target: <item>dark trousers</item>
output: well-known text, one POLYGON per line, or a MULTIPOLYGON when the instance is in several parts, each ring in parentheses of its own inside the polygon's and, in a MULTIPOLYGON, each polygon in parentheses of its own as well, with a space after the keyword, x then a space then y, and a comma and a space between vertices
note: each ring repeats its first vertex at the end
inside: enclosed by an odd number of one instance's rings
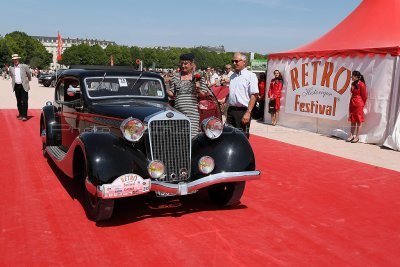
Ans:
POLYGON ((265 101, 265 100, 266 99, 263 99, 259 101, 259 119, 263 120, 264 118, 265 101))
POLYGON ((28 105, 28 92, 25 91, 22 85, 23 84, 15 84, 14 90, 17 102, 17 107, 19 112, 19 116, 23 117, 27 117, 28 105))
POLYGON ((241 121, 243 117, 247 110, 247 107, 229 107, 227 111, 227 118, 226 122, 236 128, 239 129, 244 132, 247 138, 249 138, 249 133, 251 119, 248 124, 243 125, 241 121))

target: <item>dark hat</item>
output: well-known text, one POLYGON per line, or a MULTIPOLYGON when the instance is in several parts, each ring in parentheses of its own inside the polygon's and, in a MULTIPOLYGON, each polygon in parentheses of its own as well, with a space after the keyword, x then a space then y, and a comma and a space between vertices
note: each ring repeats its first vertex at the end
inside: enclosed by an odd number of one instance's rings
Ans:
POLYGON ((192 61, 196 58, 195 57, 193 53, 188 53, 186 54, 181 54, 180 56, 180 60, 188 60, 192 61))

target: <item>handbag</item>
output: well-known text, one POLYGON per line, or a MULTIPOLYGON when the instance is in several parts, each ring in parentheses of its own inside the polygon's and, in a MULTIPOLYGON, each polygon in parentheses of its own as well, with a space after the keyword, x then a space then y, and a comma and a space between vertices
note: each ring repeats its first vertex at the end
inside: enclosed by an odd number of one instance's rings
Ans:
POLYGON ((276 100, 274 99, 270 99, 269 102, 269 113, 275 113, 276 111, 276 100))

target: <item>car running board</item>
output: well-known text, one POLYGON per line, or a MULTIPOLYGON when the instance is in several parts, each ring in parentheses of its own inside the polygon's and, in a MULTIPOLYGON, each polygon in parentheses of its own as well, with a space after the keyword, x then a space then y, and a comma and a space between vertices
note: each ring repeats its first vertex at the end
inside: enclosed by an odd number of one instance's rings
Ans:
POLYGON ((47 146, 46 149, 47 152, 53 157, 60 161, 65 157, 67 153, 61 149, 60 150, 59 146, 47 146))

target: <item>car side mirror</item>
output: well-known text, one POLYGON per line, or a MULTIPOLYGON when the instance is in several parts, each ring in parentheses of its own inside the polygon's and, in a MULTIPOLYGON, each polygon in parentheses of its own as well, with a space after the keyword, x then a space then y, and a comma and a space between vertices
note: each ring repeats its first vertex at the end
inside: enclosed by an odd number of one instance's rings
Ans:
POLYGON ((79 93, 81 93, 80 89, 78 88, 72 87, 72 86, 68 88, 67 91, 68 96, 72 97, 79 93))

